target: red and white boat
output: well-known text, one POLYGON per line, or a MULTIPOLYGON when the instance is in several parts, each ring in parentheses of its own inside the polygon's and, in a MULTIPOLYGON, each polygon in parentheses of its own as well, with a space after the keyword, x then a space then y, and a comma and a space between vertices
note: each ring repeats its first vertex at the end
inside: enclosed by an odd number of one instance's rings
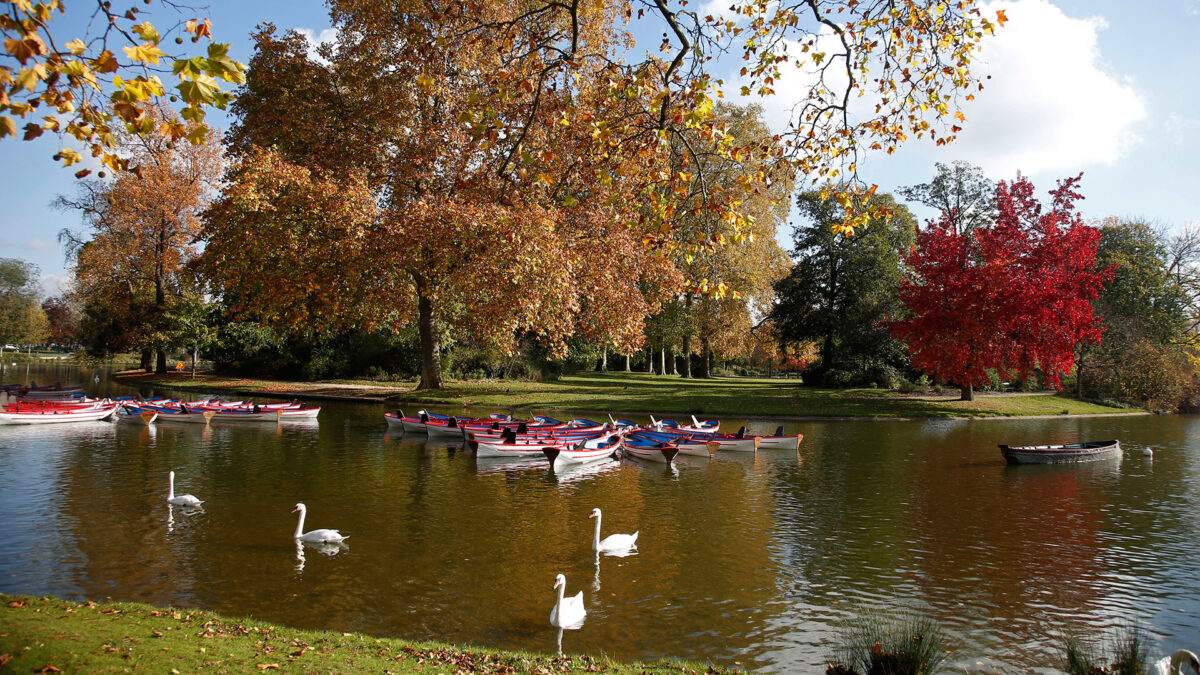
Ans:
POLYGON ((104 420, 114 414, 120 404, 110 402, 106 404, 98 404, 92 408, 46 408, 39 410, 9 410, 13 406, 6 406, 4 411, 0 413, 0 424, 31 424, 77 422, 104 420))
POLYGON ((621 434, 614 434, 608 436, 587 440, 566 448, 552 447, 548 446, 543 448, 543 453, 554 467, 567 465, 587 463, 603 460, 612 456, 622 444, 621 434))

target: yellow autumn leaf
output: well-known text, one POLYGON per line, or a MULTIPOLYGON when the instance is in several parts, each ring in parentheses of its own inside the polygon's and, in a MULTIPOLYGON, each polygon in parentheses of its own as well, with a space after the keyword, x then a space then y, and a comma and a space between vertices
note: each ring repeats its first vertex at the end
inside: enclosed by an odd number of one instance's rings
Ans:
POLYGON ((144 23, 132 26, 131 29, 141 39, 145 42, 154 43, 159 43, 160 37, 155 27, 148 21, 144 23))
POLYGON ((63 46, 76 56, 82 56, 86 50, 86 44, 78 38, 69 42, 63 46))
POLYGON ((11 135, 16 137, 16 130, 17 128, 16 123, 12 118, 5 116, 0 116, 0 138, 11 135))
POLYGON ((82 157, 79 152, 71 148, 65 148, 59 153, 59 157, 63 162, 64 167, 68 167, 81 161, 82 157))
POLYGON ((124 51, 129 59, 132 61, 140 63, 158 64, 161 57, 166 55, 154 44, 148 42, 137 46, 129 47, 124 47, 124 51))

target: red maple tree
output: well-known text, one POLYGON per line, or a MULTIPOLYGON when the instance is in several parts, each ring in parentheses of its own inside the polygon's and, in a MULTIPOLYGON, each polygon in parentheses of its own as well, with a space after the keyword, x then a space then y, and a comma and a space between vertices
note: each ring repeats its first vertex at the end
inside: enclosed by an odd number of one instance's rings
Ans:
POLYGON ((1112 270, 1096 270, 1094 264, 1100 232, 1085 224, 1073 204, 1083 196, 1077 192, 1081 175, 1058 182, 1047 209, 1035 198, 1033 183, 1018 174, 1017 180, 996 186, 997 216, 991 224, 964 235, 954 231, 951 214, 944 214, 917 235, 917 245, 905 259, 913 272, 898 293, 911 316, 887 324, 894 336, 907 344, 915 366, 939 380, 961 385, 964 401, 973 399, 973 388, 988 381, 988 369, 994 369, 1001 378, 1028 377, 1036 367, 1044 372, 1047 384, 1058 389, 1060 376, 1073 366, 1076 344, 1098 341, 1103 329, 1090 304, 1112 274, 1112 270))

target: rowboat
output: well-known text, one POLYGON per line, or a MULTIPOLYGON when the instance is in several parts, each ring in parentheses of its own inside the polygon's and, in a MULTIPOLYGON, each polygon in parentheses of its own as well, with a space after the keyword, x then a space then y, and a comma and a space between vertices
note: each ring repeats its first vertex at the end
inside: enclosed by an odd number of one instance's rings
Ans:
POLYGON ((774 435, 768 436, 761 436, 758 449, 775 449, 798 450, 803 438, 803 434, 788 435, 783 434, 783 426, 779 426, 774 435))
POLYGON ((661 435, 656 436, 651 432, 639 429, 628 434, 625 438, 624 447, 629 450, 630 445, 640 445, 668 444, 678 449, 678 454, 688 456, 710 457, 719 448, 716 443, 679 436, 672 438, 661 435))
POLYGON ((623 440, 622 444, 625 451, 629 456, 643 460, 662 463, 671 463, 680 452, 679 447, 670 443, 657 442, 649 439, 626 436, 623 440))
POLYGON ((0 424, 33 424, 93 421, 106 419, 118 409, 118 403, 101 404, 89 409, 67 408, 50 408, 34 411, 8 411, 0 412, 0 424))
POLYGON ((242 410, 227 410, 207 411, 215 413, 210 420, 215 421, 254 422, 265 422, 278 423, 282 418, 283 411, 278 409, 270 411, 265 411, 255 412, 252 410, 242 410))
POLYGON ((543 449, 547 447, 568 448, 586 440, 598 438, 607 434, 609 430, 605 428, 571 431, 548 435, 520 436, 510 430, 498 438, 492 437, 482 439, 473 435, 466 444, 468 449, 473 450, 477 458, 488 457, 538 457, 543 455, 543 449))
POLYGON ((120 422, 134 423, 140 425, 147 426, 153 423, 159 414, 157 411, 149 410, 138 410, 121 407, 115 414, 117 421, 120 422))
POLYGON ((162 408, 155 406, 137 406, 133 408, 144 411, 148 409, 157 413, 156 423, 171 423, 207 425, 217 412, 210 410, 193 410, 187 406, 180 406, 176 408, 162 408))
POLYGON ((611 457, 620 446, 622 441, 620 434, 583 441, 575 445, 565 448, 547 446, 543 448, 543 453, 553 466, 587 463, 601 460, 611 457))
POLYGON ((1008 464, 1043 464, 1072 463, 1115 459, 1121 457, 1121 449, 1118 440, 1106 440, 1080 443, 1038 446, 1011 446, 1003 444, 998 445, 1008 464))

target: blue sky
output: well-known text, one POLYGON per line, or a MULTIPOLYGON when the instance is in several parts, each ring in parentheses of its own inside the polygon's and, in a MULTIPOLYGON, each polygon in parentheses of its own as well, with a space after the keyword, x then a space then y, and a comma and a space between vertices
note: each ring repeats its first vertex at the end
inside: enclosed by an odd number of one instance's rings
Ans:
MULTIPOLYGON (((984 11, 1005 10, 1009 22, 985 44, 978 72, 991 76, 986 89, 964 109, 968 122, 957 143, 948 147, 912 140, 893 156, 873 157, 859 166, 863 177, 887 192, 931 178, 934 163, 965 160, 982 166, 992 179, 1010 179, 1020 170, 1045 192, 1057 179, 1083 172, 1084 217, 1137 216, 1177 229, 1200 224, 1200 209, 1194 196, 1200 183, 1200 95, 1195 76, 1200 67, 1200 0, 1018 0, 987 3, 984 11)), ((56 139, 44 137, 34 142, 0 141, 0 193, 4 200, 4 218, 0 225, 0 257, 18 257, 39 265, 45 292, 56 293, 68 274, 57 238, 60 229, 81 227, 78 215, 52 209, 55 196, 73 191, 73 175, 50 159, 59 146, 56 139)), ((250 34, 260 22, 271 21, 281 28, 303 28, 315 37, 330 26, 324 5, 315 1, 221 2, 210 6, 216 40, 233 44, 232 56, 246 63, 250 58, 250 34)), ((778 86, 779 96, 764 102, 772 123, 782 124, 789 101, 787 79, 778 86)), ((170 13, 156 5, 155 17, 161 26, 170 13)), ((733 66, 719 77, 735 81, 733 66)), ((788 241, 791 228, 783 228, 780 241, 788 241)), ((710 0, 708 4, 717 9, 727 3, 710 0)))

